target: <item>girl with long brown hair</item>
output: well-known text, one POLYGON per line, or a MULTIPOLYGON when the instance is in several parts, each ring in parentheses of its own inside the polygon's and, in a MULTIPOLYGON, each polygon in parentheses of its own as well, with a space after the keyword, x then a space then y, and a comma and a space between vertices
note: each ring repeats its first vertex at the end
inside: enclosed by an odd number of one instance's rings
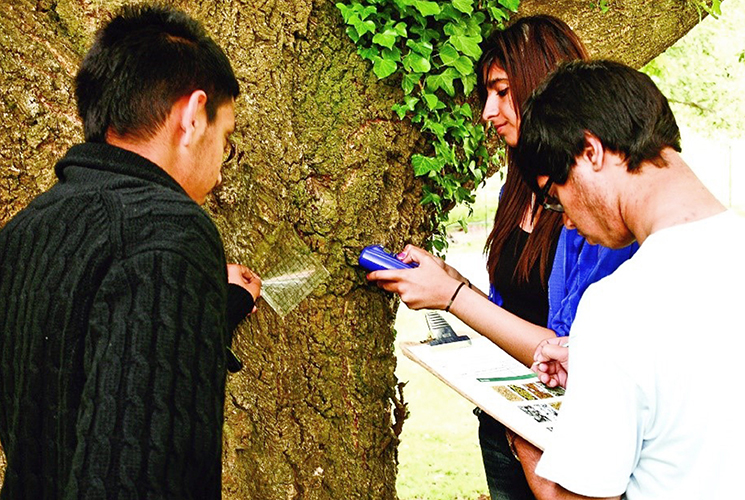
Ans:
MULTIPOLYGON (((613 250, 588 244, 576 231, 563 228, 560 207, 545 199, 537 199, 512 163, 512 153, 519 140, 520 106, 553 68, 563 61, 587 58, 587 53, 581 41, 565 22, 550 16, 534 16, 520 19, 505 30, 497 31, 483 44, 483 53, 478 70, 480 95, 484 104, 482 117, 503 139, 507 148, 507 173, 493 227, 485 246, 490 287, 488 296, 477 289, 455 269, 422 249, 409 244, 399 256, 403 260, 420 264, 415 270, 377 271, 369 274, 367 278, 388 291, 396 292, 410 308, 445 309, 527 365, 531 364, 535 348, 543 339, 568 335, 580 297, 588 285, 611 273, 634 253, 636 245, 625 249, 613 250)), ((477 409, 480 422, 479 435, 491 499, 511 499, 532 498, 521 468, 512 455, 503 426, 477 409)))

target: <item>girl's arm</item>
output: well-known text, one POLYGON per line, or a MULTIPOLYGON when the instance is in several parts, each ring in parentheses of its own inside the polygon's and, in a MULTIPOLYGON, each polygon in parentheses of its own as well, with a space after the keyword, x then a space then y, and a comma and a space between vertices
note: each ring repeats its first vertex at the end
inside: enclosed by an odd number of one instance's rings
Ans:
POLYGON ((555 337, 553 331, 524 320, 494 304, 480 291, 461 284, 466 281, 463 277, 440 259, 417 247, 408 246, 405 251, 404 261, 418 263, 419 267, 412 269, 385 271, 376 271, 368 274, 367 279, 376 282, 381 288, 398 294, 410 309, 434 309, 447 310, 476 331, 486 337, 527 366, 533 364, 533 355, 536 347, 542 340, 555 337))

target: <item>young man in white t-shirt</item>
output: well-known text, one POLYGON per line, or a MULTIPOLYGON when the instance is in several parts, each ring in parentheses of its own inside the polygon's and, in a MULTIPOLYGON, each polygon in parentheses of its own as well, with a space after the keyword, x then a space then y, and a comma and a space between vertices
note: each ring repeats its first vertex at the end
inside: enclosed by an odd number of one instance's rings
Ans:
POLYGON ((709 192, 680 157, 680 133, 667 101, 648 76, 621 64, 607 61, 573 62, 560 67, 524 105, 517 157, 520 170, 546 208, 564 212, 565 225, 575 228, 591 242, 617 249, 638 240, 640 251, 613 274, 590 287, 582 298, 570 335, 572 348, 560 347, 561 339, 541 343, 536 352, 536 369, 548 385, 566 384, 567 390, 552 441, 543 453, 517 436, 510 435, 536 498, 581 498, 676 499, 733 498, 742 496, 739 475, 745 461, 739 454, 745 443, 745 426, 729 404, 739 396, 737 359, 745 349, 745 328, 741 320, 745 274, 745 220, 728 210, 709 192))

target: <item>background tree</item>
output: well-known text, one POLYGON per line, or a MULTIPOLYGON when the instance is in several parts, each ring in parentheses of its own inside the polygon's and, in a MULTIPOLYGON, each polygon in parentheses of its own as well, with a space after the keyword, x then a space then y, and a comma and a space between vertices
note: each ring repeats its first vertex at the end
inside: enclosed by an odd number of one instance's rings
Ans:
MULTIPOLYGON (((238 159, 224 174, 224 185, 207 205, 222 233, 229 259, 255 265, 256 252, 272 244, 277 235, 296 234, 324 264, 331 277, 283 319, 264 304, 238 334, 233 345, 246 366, 239 374, 229 376, 226 403, 224 484, 225 498, 286 499, 395 498, 396 446, 392 409, 402 408, 396 390, 393 323, 396 300, 368 285, 355 263, 361 247, 379 242, 394 250, 409 242, 420 244, 429 236, 429 215, 420 205, 422 182, 412 174, 410 155, 428 150, 428 139, 406 120, 398 121, 390 107, 402 98, 397 82, 378 81, 345 33, 340 13, 330 0, 194 0, 171 2, 203 20, 233 61, 243 91, 237 104, 238 159)), ((78 63, 100 21, 123 2, 119 0, 1 0, 0 23, 0 225, 54 182, 52 166, 68 147, 82 138, 71 85, 78 63)), ((595 55, 610 56, 640 67, 699 22, 699 11, 686 0, 635 1, 620 0, 596 6, 585 0, 522 1, 519 15, 547 12, 563 18, 578 31, 595 55)))

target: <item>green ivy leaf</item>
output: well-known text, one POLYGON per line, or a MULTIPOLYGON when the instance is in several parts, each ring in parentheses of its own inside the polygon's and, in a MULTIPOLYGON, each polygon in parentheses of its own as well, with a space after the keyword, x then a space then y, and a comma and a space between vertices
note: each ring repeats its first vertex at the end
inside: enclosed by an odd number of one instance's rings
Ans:
POLYGON ((380 57, 376 57, 374 60, 373 70, 377 77, 380 79, 386 78, 395 72, 398 66, 396 62, 380 57))
POLYGON ((426 58, 417 53, 412 51, 403 58, 403 64, 406 69, 413 72, 420 73, 426 73, 430 71, 431 67, 430 61, 426 58))
POLYGON ((466 56, 461 56, 455 61, 454 66, 457 71, 463 76, 466 76, 474 73, 474 65, 473 60, 466 56))
POLYGON ((463 21, 459 18, 453 22, 446 23, 443 27, 443 33, 449 37, 460 36, 466 35, 466 25, 460 21, 463 21))
POLYGON ((405 45, 422 56, 429 59, 433 51, 433 46, 430 42, 426 41, 416 41, 409 39, 405 45))
POLYGON ((435 121, 429 120, 425 120, 425 121, 421 129, 430 131, 434 134, 439 138, 442 139, 446 132, 446 127, 441 123, 435 121))
POLYGON ((363 7, 360 3, 356 3, 350 6, 337 2, 336 7, 340 10, 345 23, 350 24, 350 19, 354 16, 361 20, 364 20, 372 14, 377 12, 377 8, 371 5, 363 7))
POLYGON ((432 241, 432 245, 436 252, 443 252, 447 247, 447 241, 444 236, 435 236, 435 237, 432 241))
POLYGON ((444 105, 435 94, 431 93, 424 92, 422 94, 422 98, 425 102, 430 110, 443 109, 444 105))
POLYGON ((461 127, 463 123, 463 119, 456 119, 453 115, 453 113, 444 113, 440 118, 440 122, 444 125, 449 128, 456 128, 461 127))
POLYGON ((482 41, 480 35, 479 37, 463 35, 452 35, 449 40, 452 45, 462 53, 472 57, 474 60, 478 60, 482 54, 479 45, 482 41))
POLYGON ((519 6, 520 0, 498 0, 500 5, 501 5, 513 12, 517 12, 519 6))
POLYGON ((419 98, 414 96, 406 96, 403 103, 394 105, 393 109, 398 115, 400 120, 406 116, 407 112, 412 112, 415 110, 416 106, 419 101, 419 98))
POLYGON ((376 47, 370 47, 366 48, 358 48, 358 54, 364 59, 373 61, 375 57, 380 56, 380 50, 376 47))
POLYGON ((376 13, 377 12, 377 8, 376 7, 371 5, 372 6, 367 6, 362 8, 358 11, 360 19, 364 20, 372 14, 376 13))
POLYGON ((421 73, 407 73, 402 80, 402 88, 406 95, 410 94, 417 85, 418 85, 421 78, 421 73))
POLYGON ((452 68, 448 68, 440 74, 432 74, 426 78, 425 83, 426 88, 433 91, 440 89, 444 90, 448 95, 453 96, 455 95, 454 80, 459 76, 456 70, 452 68))
POLYGON ((434 18, 439 21, 446 20, 458 20, 462 18, 463 14, 454 8, 452 4, 444 4, 441 9, 441 12, 434 18))
POLYGON ((422 16, 433 16, 439 14, 441 11, 439 4, 435 2, 426 0, 416 0, 413 4, 415 8, 419 11, 422 16))
POLYGON ((345 31, 350 38, 353 42, 358 43, 361 37, 359 35, 356 30, 353 26, 348 26, 345 31))
POLYGON ((475 12, 473 15, 469 16, 466 22, 467 27, 466 32, 469 36, 482 37, 483 28, 486 23, 486 15, 482 12, 475 12))
POLYGON ((376 26, 374 22, 370 20, 362 21, 357 15, 353 15, 349 22, 355 29, 360 38, 367 33, 371 33, 375 31, 376 26))
POLYGON ((403 105, 397 104, 392 105, 392 109, 398 116, 401 121, 405 118, 407 111, 403 105))
MULTIPOLYGON (((414 172, 416 176, 420 176, 428 174, 431 172, 439 172, 444 165, 444 161, 440 158, 434 157, 428 157, 420 154, 412 155, 412 165, 414 168, 414 172)), ((430 193, 435 197, 440 198, 436 194, 430 193)))
POLYGON ((422 106, 423 107, 418 107, 414 112, 411 118, 412 123, 422 123, 428 114, 428 109, 427 111, 426 107, 422 106))
POLYGON ((465 138, 463 142, 463 149, 466 155, 466 156, 471 157, 474 155, 475 151, 475 145, 473 140, 469 138, 465 138))
POLYGON ((440 53, 439 53, 441 61, 446 65, 451 65, 455 63, 460 55, 456 48, 450 43, 444 43, 440 49, 440 53))
POLYGON ((381 56, 385 59, 398 62, 401 62, 401 52, 398 47, 394 47, 390 49, 383 49, 381 56))
POLYGON ((717 16, 721 16, 721 0, 712 0, 712 4, 709 11, 715 19, 719 17, 717 16))
POLYGON ((452 4, 454 8, 466 14, 470 14, 473 13, 473 0, 452 0, 452 4))
POLYGON ((444 163, 453 165, 457 165, 457 159, 455 153, 455 148, 447 142, 442 139, 435 143, 435 150, 437 154, 436 157, 441 159, 444 163))
POLYGON ((340 3, 336 3, 335 6, 341 11, 342 17, 345 23, 348 23, 348 21, 351 16, 355 11, 354 7, 345 5, 346 4, 340 3))
POLYGON ((461 77, 461 81, 463 86, 465 95, 470 95, 476 85, 477 81, 477 76, 473 73, 469 75, 465 75, 461 77))
POLYGON ((404 37, 408 36, 408 32, 407 30, 406 23, 402 22, 398 22, 393 28, 393 29, 399 37, 404 37))
POLYGON ((493 7, 489 7, 488 11, 492 19, 496 22, 500 24, 509 18, 509 15, 503 10, 499 8, 493 7))
POLYGON ((373 42, 378 44, 389 49, 393 47, 398 37, 397 33, 393 29, 388 29, 383 32, 375 34, 373 37, 373 42))
POLYGON ((439 31, 432 29, 426 28, 426 24, 425 26, 414 26, 409 28, 409 31, 419 36, 422 43, 423 42, 428 42, 431 40, 439 40, 441 37, 439 31))

